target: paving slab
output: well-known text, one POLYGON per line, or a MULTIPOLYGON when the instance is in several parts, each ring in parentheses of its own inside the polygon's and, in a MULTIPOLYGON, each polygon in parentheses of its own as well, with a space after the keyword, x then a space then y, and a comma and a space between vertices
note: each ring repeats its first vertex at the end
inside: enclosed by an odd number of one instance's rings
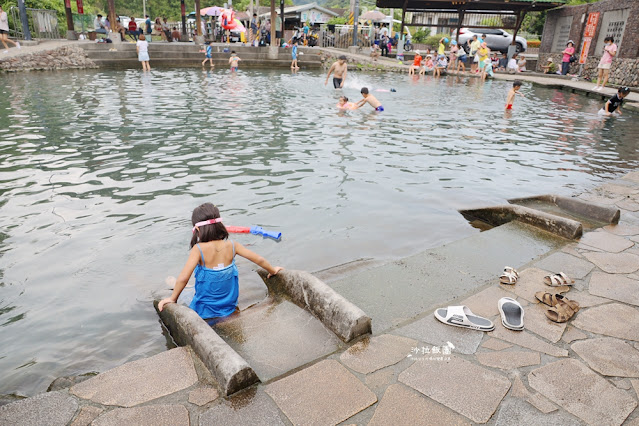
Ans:
POLYGON ((635 272, 639 269, 639 256, 629 253, 598 253, 595 252, 591 253, 584 253, 584 256, 590 261, 605 272, 617 274, 627 274, 635 272))
POLYGON ((602 378, 576 359, 567 359, 552 363, 534 370, 528 376, 528 381, 531 387, 572 414, 593 425, 620 425, 633 410, 637 406, 637 402, 624 391, 616 388, 606 380, 602 378))
POLYGON ((639 380, 631 380, 631 383, 634 389, 637 396, 639 397, 639 380))
POLYGON ((622 209, 634 212, 639 211, 639 203, 636 202, 628 199, 624 199, 616 203, 616 206, 622 209))
POLYGON ((528 366, 537 365, 541 362, 540 354, 538 352, 520 351, 502 351, 498 352, 486 352, 476 353, 475 355, 478 361, 483 365, 504 370, 510 370, 528 366))
MULTIPOLYGON (((544 277, 550 274, 548 271, 536 268, 528 268, 521 271, 519 281, 514 285, 500 285, 505 290, 507 290, 528 301, 534 303, 538 303, 538 301, 535 297, 535 293, 539 291, 559 293, 564 293, 570 290, 570 286, 551 287, 544 284, 544 277)), ((566 254, 566 256, 575 257, 566 254)))
POLYGON ((608 205, 613 205, 627 198, 618 195, 608 194, 599 194, 599 195, 591 193, 586 193, 579 195, 579 199, 593 203, 597 204, 608 205))
POLYGON ((47 392, 36 396, 11 403, 0 407, 0 425, 25 426, 66 426, 74 416, 78 408, 78 403, 76 399, 68 395, 61 392, 47 392))
POLYGON ((544 232, 534 227, 514 221, 434 249, 375 268, 355 273, 345 278, 329 283, 333 289, 371 316, 374 334, 379 334, 446 303, 472 293, 488 282, 498 278, 505 264, 517 268, 536 258, 564 245, 566 240, 544 232))
POLYGON ((439 346, 445 345, 447 342, 451 342, 455 347, 454 352, 458 353, 467 354, 475 353, 481 341, 484 336, 484 332, 446 325, 438 321, 432 313, 419 320, 393 331, 393 334, 397 334, 434 345, 439 346))
MULTIPOLYGON (((620 223, 618 224, 613 224, 602 227, 606 231, 617 235, 626 236, 630 236, 639 235, 639 226, 633 224, 625 223, 620 223)), ((637 212, 639 209, 639 204, 633 203, 637 205, 637 212)))
POLYGON ((572 326, 568 326, 565 331, 562 337, 562 340, 568 343, 570 343, 574 341, 586 339, 588 337, 586 334, 572 326))
POLYGON ((368 374, 380 369, 397 363, 407 357, 411 352, 411 348, 417 344, 417 341, 409 338, 386 334, 381 336, 371 337, 368 336, 353 345, 347 350, 341 354, 340 361, 349 368, 363 374, 368 374))
POLYGON ((378 401, 376 396, 350 372, 338 362, 334 360, 325 360, 266 386, 266 391, 293 424, 324 425, 333 425, 343 421, 378 401))
POLYGON ((502 403, 496 417, 496 426, 511 426, 515 425, 520 426, 555 426, 559 425, 564 426, 578 426, 582 424, 578 419, 564 412, 557 412, 549 414, 541 412, 523 400, 514 398, 509 398, 502 403))
POLYGON ((478 423, 486 423, 491 417, 511 386, 511 382, 505 377, 492 371, 476 365, 452 354, 449 361, 417 361, 406 370, 400 374, 399 381, 407 385, 442 404, 478 423))
POLYGON ((206 426, 217 425, 232 426, 263 425, 285 425, 280 413, 276 405, 270 397, 266 395, 263 389, 258 389, 254 387, 237 393, 206 411, 199 418, 199 426, 206 426))
POLYGON ((382 370, 379 370, 373 373, 369 374, 364 378, 364 382, 369 388, 375 392, 383 390, 385 388, 395 381, 394 379, 395 373, 392 369, 386 369, 382 370))
POLYGON ((530 392, 523 383, 520 376, 517 374, 513 382, 511 393, 512 397, 518 398, 526 401, 545 414, 558 410, 558 407, 540 394, 530 392))
POLYGON ((633 246, 635 243, 621 236, 612 234, 613 233, 602 231, 597 231, 584 234, 579 243, 579 248, 588 249, 590 246, 600 250, 611 253, 618 253, 633 246))
POLYGON ((104 410, 101 408, 93 406, 83 406, 78 414, 74 419, 70 426, 87 426, 91 424, 95 418, 97 418, 104 410))
POLYGON ((578 291, 574 289, 565 295, 571 300, 577 301, 582 309, 599 305, 607 303, 610 303, 610 299, 601 297, 595 296, 591 294, 586 291, 578 291))
POLYGON ((333 332, 328 329, 309 311, 301 308, 287 300, 279 299, 263 302, 244 311, 237 317, 219 323, 214 326, 215 331, 240 355, 244 358, 262 381, 269 380, 335 351, 341 346, 341 341, 333 332))
POLYGON ((401 384, 393 384, 387 389, 382 399, 376 408, 375 412, 368 426, 404 425, 421 425, 428 426, 451 425, 471 425, 470 421, 441 405, 428 398, 421 395, 401 384))
POLYGON ((609 380, 614 384, 614 386, 620 389, 629 390, 633 387, 631 383, 628 379, 614 378, 609 380))
POLYGON ((542 352, 555 357, 564 357, 568 356, 568 351, 543 341, 531 334, 525 331, 514 331, 506 329, 500 323, 495 325, 495 330, 489 333, 489 335, 525 348, 531 349, 538 352, 542 352))
POLYGON ((124 425, 147 426, 189 426, 189 414, 186 408, 181 405, 149 405, 145 406, 128 408, 118 408, 105 413, 98 417, 92 424, 92 426, 120 426, 124 425))
POLYGON ((623 176, 622 179, 625 180, 636 183, 639 183, 639 172, 635 172, 637 171, 633 172, 630 172, 623 176))
POLYGON ((609 193, 614 196, 621 195, 626 196, 635 194, 639 191, 636 187, 629 185, 625 185, 614 183, 606 183, 597 188, 598 191, 604 191, 609 193))
POLYGON ((588 275, 594 266, 590 262, 562 252, 556 252, 536 263, 534 266, 540 269, 548 271, 554 274, 556 273, 563 272, 573 279, 581 279, 588 275))
POLYGON ((558 342, 561 338, 568 323, 558 323, 550 321, 546 316, 545 313, 550 307, 540 303, 539 304, 531 306, 525 309, 524 324, 526 329, 554 343, 558 342))
POLYGON ((570 346, 581 358, 585 360, 592 369, 606 376, 639 378, 639 351, 632 346, 622 340, 608 337, 578 341, 570 346))
POLYGON ((189 393, 188 400, 189 402, 198 406, 202 406, 207 404, 215 400, 219 397, 219 392, 215 388, 209 387, 204 387, 193 390, 189 393))
POLYGON ((639 311, 635 308, 617 303, 612 303, 582 310, 573 317, 572 325, 583 330, 589 331, 593 333, 630 340, 639 341, 639 311))
POLYGON ((615 275, 598 272, 594 272, 590 278, 589 287, 590 293, 602 297, 623 302, 637 306, 639 306, 639 281, 620 275, 615 275))
POLYGON ((151 357, 127 363, 73 386, 70 390, 73 395, 104 405, 112 405, 126 407, 131 407, 181 390, 191 386, 199 380, 189 351, 185 348, 175 348, 151 357))
POLYGON ((498 279, 495 279, 495 284, 465 299, 458 303, 460 305, 465 305, 475 314, 483 317, 490 318, 497 316, 499 312, 497 303, 500 298, 505 297, 512 297, 511 293, 501 288, 498 284, 498 279))
POLYGON ((511 344, 495 338, 489 338, 483 343, 482 343, 481 347, 484 348, 490 349, 495 351, 499 351, 512 347, 513 345, 511 344))

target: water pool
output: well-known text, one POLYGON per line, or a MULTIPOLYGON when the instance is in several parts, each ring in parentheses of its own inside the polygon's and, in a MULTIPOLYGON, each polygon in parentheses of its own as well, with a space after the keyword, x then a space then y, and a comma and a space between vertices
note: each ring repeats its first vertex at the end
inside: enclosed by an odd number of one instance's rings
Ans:
MULTIPOLYGON (((350 73, 344 92, 353 100, 359 99, 359 88, 397 89, 397 93, 373 92, 387 108, 381 115, 366 109, 339 115, 334 107, 338 96, 319 72, 246 71, 230 77, 227 70, 172 69, 143 74, 138 71, 89 71, 4 75, 0 101, 0 175, 0 392, 28 395, 44 390, 55 377, 108 368, 164 350, 167 345, 151 303, 154 291, 166 288, 165 279, 178 274, 186 258, 191 229, 189 219, 192 208, 207 200, 219 205, 227 225, 259 225, 283 232, 282 243, 245 235, 236 238, 278 265, 314 271, 359 258, 391 259, 401 257, 478 232, 455 212, 458 208, 499 203, 507 198, 546 193, 571 194, 638 165, 636 114, 602 121, 596 114, 602 103, 576 94, 524 85, 525 98, 518 98, 511 118, 502 111, 510 83, 499 81, 480 82, 469 78, 418 79, 396 74, 378 75, 350 73)), ((265 291, 247 263, 240 263, 242 308, 263 298, 265 291)))

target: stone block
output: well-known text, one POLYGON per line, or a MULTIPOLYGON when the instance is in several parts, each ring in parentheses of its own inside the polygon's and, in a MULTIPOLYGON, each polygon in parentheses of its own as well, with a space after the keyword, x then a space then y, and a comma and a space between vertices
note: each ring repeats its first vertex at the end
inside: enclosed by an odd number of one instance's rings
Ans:
MULTIPOLYGON (((603 228, 606 231, 612 233, 616 235, 626 236, 630 236, 639 235, 639 226, 631 224, 625 223, 619 223, 621 224, 608 225, 603 228)), ((639 211, 639 204, 635 203, 633 204, 637 204, 637 210, 634 211, 639 211)))
POLYGON ((483 343, 482 343, 481 347, 484 348, 490 349, 495 351, 499 351, 512 347, 513 345, 495 338, 489 338, 483 343))
POLYGON ((98 417, 92 424, 92 426, 120 426, 124 425, 147 426, 189 426, 189 414, 186 408, 181 405, 149 405, 145 406, 130 408, 118 408, 105 413, 98 417))
POLYGON ((366 337, 353 345, 340 356, 340 361, 349 368, 363 374, 367 374, 380 369, 397 363, 407 357, 411 352, 411 348, 417 344, 416 340, 387 334, 374 337, 366 337))
POLYGON ((588 275, 593 268, 592 264, 586 260, 580 259, 565 253, 557 252, 536 263, 535 267, 554 273, 563 272, 573 279, 581 279, 588 275))
POLYGON ((378 401, 376 396, 350 372, 335 360, 325 360, 266 386, 266 391, 293 424, 332 425, 342 422, 378 401))
POLYGON ((571 347, 581 358, 585 360, 592 369, 606 376, 626 377, 639 378, 639 351, 627 343, 621 340, 613 338, 606 337, 602 338, 589 339, 576 342, 571 347))
POLYGON ((568 326, 565 331, 562 337, 562 340, 568 343, 570 343, 577 340, 582 340, 587 338, 588 336, 586 334, 572 326, 568 326))
POLYGON ((237 393, 206 411, 200 415, 199 422, 200 426, 222 425, 227 426, 264 425, 273 426, 283 426, 286 424, 283 420, 279 410, 273 400, 266 395, 263 390, 253 387, 237 393))
POLYGON ((419 361, 400 374, 399 381, 411 387, 427 396, 478 423, 487 423, 510 388, 511 382, 505 377, 453 355, 446 361, 419 361))
POLYGON ((558 342, 561 338, 566 327, 567 323, 558 323, 551 321, 546 317, 545 313, 550 307, 544 304, 538 303, 540 304, 529 306, 525 311, 524 324, 526 329, 554 343, 558 342))
POLYGON ((563 412, 558 412, 550 414, 544 413, 539 411, 521 399, 509 398, 502 403, 496 417, 495 426, 502 426, 524 425, 537 426, 579 426, 582 424, 578 419, 563 412))
POLYGON ((525 331, 514 331, 504 328, 501 323, 495 325, 495 330, 489 333, 489 335, 525 348, 531 349, 538 352, 542 352, 555 357, 564 357, 568 356, 568 352, 564 349, 558 347, 545 342, 525 331))
POLYGON ((593 307, 586 310, 582 310, 572 319, 572 325, 583 330, 589 331, 593 333, 630 340, 639 341, 639 311, 635 308, 616 303, 593 307))
POLYGON ((529 384, 536 390, 566 410, 589 424, 598 425, 621 425, 638 403, 624 391, 618 389, 577 360, 571 359, 566 359, 549 364, 532 371, 528 377, 529 384))
POLYGON ((639 306, 639 281, 618 275, 614 275, 598 272, 594 272, 590 279, 589 290, 592 294, 610 299, 619 301, 637 306, 639 306))
POLYGON ((78 408, 78 403, 76 399, 61 392, 49 392, 8 404, 0 407, 0 425, 23 426, 66 426, 74 416, 78 408))
POLYGON ((639 256, 629 253, 600 253, 595 252, 591 253, 584 253, 584 256, 590 261, 605 272, 619 274, 627 274, 635 272, 639 269, 639 256))
POLYGON ((207 404, 215 400, 219 397, 219 393, 215 388, 209 387, 204 387, 193 390, 189 393, 188 400, 189 402, 198 406, 202 406, 207 404))
POLYGON ((413 425, 434 426, 445 425, 449 426, 466 425, 471 425, 470 421, 448 409, 436 403, 432 400, 419 394, 400 384, 395 384, 388 387, 381 401, 376 408, 375 412, 368 426, 405 425, 413 425))
POLYGON ((78 414, 74 419, 70 426, 89 426, 104 410, 101 408, 93 406, 87 406, 83 406, 78 414))
POLYGON ((112 405, 126 407, 131 407, 179 391, 195 384, 198 380, 190 353, 186 348, 175 348, 152 357, 130 362, 93 377, 72 387, 69 392, 79 397, 104 405, 112 405))
POLYGON ((541 363, 540 354, 536 352, 520 351, 502 351, 498 352, 486 352, 476 353, 475 355, 478 361, 482 364, 489 367, 498 368, 504 370, 511 370, 528 366, 537 365, 541 363))
POLYGON ((621 236, 615 235, 611 233, 602 231, 592 232, 587 233, 580 239, 579 248, 588 249, 590 246, 600 250, 611 253, 618 253, 633 246, 633 242, 621 236))

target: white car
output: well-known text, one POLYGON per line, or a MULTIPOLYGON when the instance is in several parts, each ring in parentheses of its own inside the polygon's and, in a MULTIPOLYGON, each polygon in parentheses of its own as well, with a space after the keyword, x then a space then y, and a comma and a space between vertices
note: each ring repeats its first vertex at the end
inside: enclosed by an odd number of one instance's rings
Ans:
MULTIPOLYGON (((477 35, 480 39, 485 33, 486 37, 485 40, 489 49, 492 51, 499 51, 506 53, 513 40, 513 35, 504 30, 500 29, 465 28, 460 28, 459 43, 461 45, 471 41, 473 35, 477 35)), ((523 37, 517 36, 515 40, 515 44, 516 52, 519 53, 526 51, 527 47, 527 41, 523 37)), ((456 39, 456 30, 451 37, 451 39, 456 39)))

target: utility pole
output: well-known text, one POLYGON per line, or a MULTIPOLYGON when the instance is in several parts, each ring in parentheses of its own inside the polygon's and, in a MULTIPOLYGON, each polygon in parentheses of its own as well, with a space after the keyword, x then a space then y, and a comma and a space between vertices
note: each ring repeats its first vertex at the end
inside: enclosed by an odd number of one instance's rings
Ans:
MULTIPOLYGON (((147 11, 146 13, 146 0, 143 0, 143 15, 146 20, 147 11)), ((184 4, 183 0, 182 3, 183 4, 184 4)))
POLYGON ((194 42, 197 44, 203 44, 204 42, 204 35, 201 28, 201 21, 200 8, 201 10, 200 0, 195 0, 196 18, 196 27, 197 41, 194 37, 194 42))
MULTIPOLYGON (((182 32, 182 36, 183 40, 181 41, 188 41, 186 29, 186 25, 185 4, 185 0, 180 0, 181 6, 181 12, 182 32)), ((199 14, 199 10, 197 13, 199 14)))
POLYGON ((354 0, 353 30, 353 44, 354 46, 358 46, 358 30, 359 8, 359 0, 354 0))
POLYGON ((275 45, 276 33, 276 17, 277 17, 275 5, 275 0, 270 0, 270 20, 271 28, 270 43, 268 55, 268 59, 277 59, 278 55, 278 46, 275 45))
POLYGON ((115 7, 115 0, 107 0, 108 12, 109 23, 110 23, 112 29, 114 29, 117 23, 117 17, 115 7))
POLYGON ((28 24, 28 19, 25 5, 24 0, 18 0, 18 4, 20 17, 23 31, 24 39, 27 40, 32 40, 28 24))
MULTIPOLYGON (((68 30, 67 31, 67 39, 70 40, 75 40, 76 38, 75 34, 72 14, 71 5, 71 0, 65 0, 65 12, 68 30)), ((19 12, 22 14, 22 11, 19 12)))

